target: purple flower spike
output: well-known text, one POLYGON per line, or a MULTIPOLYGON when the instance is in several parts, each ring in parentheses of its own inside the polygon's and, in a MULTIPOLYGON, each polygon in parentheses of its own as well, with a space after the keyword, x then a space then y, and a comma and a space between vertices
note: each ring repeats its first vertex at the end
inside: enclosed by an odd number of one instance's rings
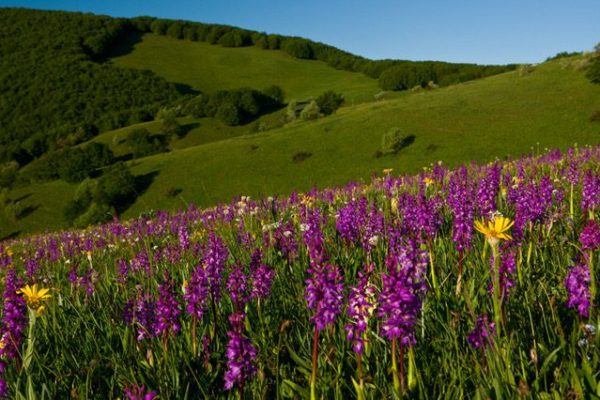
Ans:
POLYGON ((398 256, 390 255, 387 260, 388 272, 382 276, 383 286, 378 298, 378 315, 383 321, 381 327, 382 335, 391 340, 399 338, 403 345, 414 345, 416 341, 414 334, 414 329, 426 290, 425 276, 427 265, 427 253, 423 251, 417 251, 404 247, 398 256))
POLYGON ((586 170, 583 180, 583 185, 581 205, 584 211, 593 210, 600 204, 600 178, 590 170, 586 170))
POLYGON ((257 351, 252 345, 250 340, 244 337, 238 331, 228 331, 229 340, 226 353, 227 361, 227 370, 224 377, 225 382, 224 386, 226 390, 232 389, 236 384, 240 385, 255 375, 257 369, 254 363, 257 355, 257 351))
POLYGON ((156 323, 155 332, 157 336, 163 334, 177 334, 180 330, 180 324, 178 319, 180 312, 179 307, 179 303, 175 297, 173 289, 173 283, 168 280, 159 286, 159 298, 156 304, 156 323))
POLYGON ((316 265, 308 269, 309 277, 306 282, 305 298, 308 304, 308 308, 315 312, 309 320, 315 324, 318 331, 324 330, 327 325, 333 324, 340 313, 343 305, 343 279, 339 268, 330 264, 316 265))
POLYGON ((184 291, 184 300, 186 304, 186 310, 188 314, 199 320, 201 320, 206 309, 208 297, 210 292, 210 288, 208 276, 202 265, 198 265, 193 271, 189 282, 184 291))
POLYGON ((250 297, 253 299, 263 299, 268 297, 270 293, 273 280, 275 276, 275 271, 266 265, 262 264, 251 274, 252 283, 252 287, 250 297))
POLYGON ((581 264, 575 266, 570 269, 565 280, 565 285, 568 295, 567 308, 576 308, 579 315, 586 318, 589 317, 589 311, 591 304, 590 282, 591 282, 589 267, 585 264, 581 264))
POLYGON ((580 234, 579 239, 582 246, 582 250, 593 250, 597 248, 600 243, 600 228, 595 220, 589 220, 588 222, 580 234))
POLYGON ((22 279, 18 279, 14 270, 7 270, 3 299, 4 297, 1 336, 0 340, 3 344, 0 347, 0 359, 14 359, 19 356, 26 326, 27 326, 27 308, 26 303, 22 296, 16 293, 23 285, 22 279))
POLYGON ((373 313, 375 308, 375 287, 369 281, 373 266, 366 266, 364 273, 359 272, 359 283, 350 289, 350 294, 348 300, 348 309, 347 313, 352 322, 345 326, 347 333, 346 339, 352 342, 352 347, 354 352, 359 355, 363 354, 365 345, 363 335, 367 329, 369 320, 373 313))
POLYGON ((156 398, 158 394, 154 391, 146 392, 146 389, 144 385, 139 386, 137 385, 131 385, 124 388, 124 393, 127 399, 128 400, 152 400, 156 398))
POLYGON ((496 334, 495 324, 494 322, 490 322, 487 314, 484 314, 477 317, 476 325, 472 331, 468 334, 467 340, 472 347, 476 349, 484 348, 493 346, 493 338, 496 334))

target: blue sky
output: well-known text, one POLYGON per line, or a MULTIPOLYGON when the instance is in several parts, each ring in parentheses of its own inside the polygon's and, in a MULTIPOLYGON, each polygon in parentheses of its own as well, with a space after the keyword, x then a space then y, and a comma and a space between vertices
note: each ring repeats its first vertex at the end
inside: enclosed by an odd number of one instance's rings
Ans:
POLYGON ((125 17, 148 15, 168 18, 227 24, 272 33, 301 36, 329 44, 369 58, 395 58, 417 60, 441 60, 454 62, 511 63, 539 62, 560 51, 574 51, 589 50, 600 41, 600 0, 508 0, 504 1, 466 0, 343 0, 300 1, 276 0, 101 0, 97 1, 75 0, 52 1, 32 0, 0 0, 0 6, 10 6, 90 12, 125 17))

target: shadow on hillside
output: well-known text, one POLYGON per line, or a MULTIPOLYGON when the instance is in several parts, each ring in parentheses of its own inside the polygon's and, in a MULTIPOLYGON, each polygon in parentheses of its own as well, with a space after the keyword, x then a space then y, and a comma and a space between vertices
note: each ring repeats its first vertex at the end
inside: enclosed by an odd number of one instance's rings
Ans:
POLYGON ((34 205, 36 206, 27 206, 19 212, 18 218, 19 220, 25 218, 30 215, 34 212, 39 208, 39 205, 34 205))
POLYGON ((397 153, 413 144, 415 142, 416 136, 414 135, 407 135, 401 139, 397 145, 395 152, 397 153))
POLYGON ((191 95, 195 96, 201 94, 201 92, 200 91, 193 88, 189 85, 183 83, 171 82, 175 87, 178 92, 185 95, 191 95))
POLYGON ((115 42, 117 43, 106 55, 106 59, 124 56, 130 53, 134 50, 136 44, 140 43, 144 34, 136 30, 132 30, 127 33, 123 35, 120 39, 115 42))
POLYGON ((31 193, 27 193, 19 197, 14 199, 13 202, 19 202, 28 198, 33 194, 31 193))
POLYGON ((181 129, 179 134, 177 135, 178 139, 182 139, 185 138, 190 131, 199 127, 201 125, 198 123, 190 123, 188 124, 183 125, 179 128, 181 129))
POLYGON ((118 205, 116 208, 117 213, 121 214, 129 208, 135 202, 137 198, 143 195, 151 185, 156 177, 159 173, 159 171, 154 171, 149 173, 141 175, 135 176, 135 197, 130 197, 124 202, 118 205))
POLYGON ((18 231, 14 231, 4 236, 0 237, 0 241, 9 240, 9 239, 13 239, 19 236, 21 232, 21 231, 16 230, 18 231))
POLYGON ((124 162, 125 162, 129 161, 133 159, 133 155, 132 153, 129 153, 115 157, 115 163, 124 162))

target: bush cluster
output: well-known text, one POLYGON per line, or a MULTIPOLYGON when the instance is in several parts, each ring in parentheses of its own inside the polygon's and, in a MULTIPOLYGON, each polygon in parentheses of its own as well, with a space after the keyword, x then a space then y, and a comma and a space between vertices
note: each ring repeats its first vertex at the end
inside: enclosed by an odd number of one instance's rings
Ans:
POLYGON ((79 186, 73 199, 65 207, 63 214, 66 221, 76 227, 82 227, 107 221, 111 219, 116 213, 132 203, 136 196, 136 182, 134 177, 129 170, 124 164, 119 163, 112 166, 98 179, 86 179, 79 186))
POLYGON ((281 106, 281 102, 283 98, 283 92, 278 86, 273 86, 262 92, 255 90, 246 88, 231 90, 224 90, 218 91, 213 94, 202 94, 193 98, 186 103, 183 108, 183 112, 198 118, 205 117, 213 117, 226 124, 232 126, 244 124, 263 114, 281 106))

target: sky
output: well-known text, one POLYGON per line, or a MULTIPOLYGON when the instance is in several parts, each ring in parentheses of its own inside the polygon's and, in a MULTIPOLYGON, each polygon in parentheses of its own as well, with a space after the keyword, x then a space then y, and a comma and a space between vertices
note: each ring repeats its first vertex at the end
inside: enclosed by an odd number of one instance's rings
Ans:
POLYGON ((88 12, 123 17, 145 15, 166 18, 232 25, 259 31, 304 37, 331 45, 371 59, 439 60, 453 62, 469 62, 489 64, 524 63, 537 63, 559 52, 591 50, 600 40, 600 0, 510 0, 498 1, 476 0, 303 0, 115 0, 64 0, 60 1, 42 0, 0 0, 0 7, 20 7, 88 12))

